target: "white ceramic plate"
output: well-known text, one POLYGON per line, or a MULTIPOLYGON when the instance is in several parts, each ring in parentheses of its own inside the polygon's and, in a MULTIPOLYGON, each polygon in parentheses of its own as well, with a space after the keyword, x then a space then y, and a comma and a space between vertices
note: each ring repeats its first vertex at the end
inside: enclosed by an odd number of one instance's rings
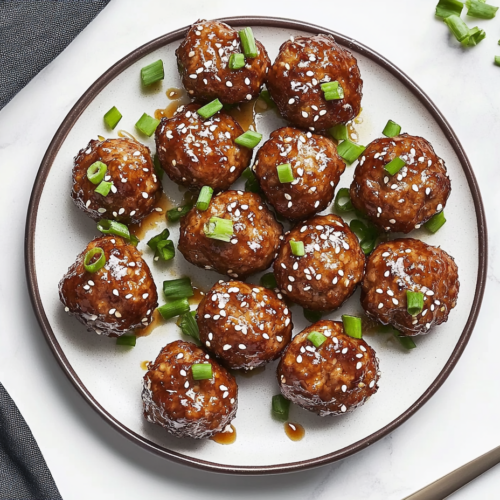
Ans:
MULTIPOLYGON (((279 392, 275 376, 276 362, 267 366, 264 372, 249 377, 237 376, 239 388, 239 410, 233 423, 237 430, 237 441, 228 447, 209 440, 177 439, 158 426, 146 422, 142 415, 141 386, 144 373, 140 362, 155 359, 163 345, 182 337, 173 320, 158 327, 149 337, 139 338, 134 349, 117 346, 115 340, 89 333, 76 319, 67 315, 58 298, 58 282, 90 240, 98 235, 95 224, 78 210, 70 198, 72 161, 78 151, 98 135, 116 138, 116 130, 125 129, 135 134, 134 124, 144 111, 150 114, 169 103, 164 91, 170 87, 180 87, 174 52, 185 32, 184 28, 155 40, 133 52, 115 65, 92 86, 71 111, 52 142, 41 166, 28 213, 26 259, 28 282, 35 311, 49 343, 68 376, 91 405, 118 430, 140 444, 161 455, 196 466, 217 471, 244 473, 280 472, 305 468, 337 460, 366 447, 402 423, 429 399, 449 374, 464 348, 472 331, 483 294, 486 263, 486 228, 480 195, 469 163, 449 125, 423 92, 396 68, 370 49, 329 30, 293 21, 264 18, 234 18, 225 21, 234 26, 252 26, 256 37, 263 42, 272 60, 276 57, 280 44, 293 34, 331 33, 357 57, 364 83, 362 123, 356 126, 361 144, 366 144, 378 137, 389 117, 401 124, 404 131, 430 139, 439 157, 444 158, 451 178, 452 192, 446 207, 447 224, 434 236, 424 230, 414 231, 411 236, 442 247, 457 260, 461 285, 458 303, 447 323, 434 329, 429 336, 415 338, 418 348, 410 352, 402 350, 388 335, 370 335, 365 337, 380 359, 381 376, 379 392, 355 412, 339 417, 322 418, 295 406, 291 407, 290 421, 301 423, 306 429, 305 439, 293 443, 284 433, 283 424, 272 419, 270 413, 271 396, 279 392), (166 70, 165 79, 157 91, 141 91, 140 68, 161 57, 166 70), (105 112, 115 104, 124 116, 114 133, 106 132, 102 118, 105 112)), ((180 253, 170 263, 154 263, 145 239, 139 245, 160 289, 163 280, 186 275, 193 277, 196 284, 207 290, 222 276, 201 270, 186 262, 180 253)), ((257 116, 257 129, 267 138, 270 132, 286 123, 272 111, 257 116)), ((341 309, 326 317, 339 320, 342 313, 362 314, 358 291, 341 309)), ((164 189, 173 202, 180 202, 182 195, 177 186, 164 177, 164 189)), ((301 308, 294 306, 292 310, 296 334, 309 324, 304 320, 301 308)), ((353 165, 346 170, 338 187, 349 186, 355 169, 353 165)), ((154 151, 154 139, 140 138, 154 151)), ((175 242, 178 236, 177 226, 169 225, 175 242)), ((163 222, 147 236, 157 233, 166 226, 163 222)), ((248 281, 258 282, 258 275, 248 281)))

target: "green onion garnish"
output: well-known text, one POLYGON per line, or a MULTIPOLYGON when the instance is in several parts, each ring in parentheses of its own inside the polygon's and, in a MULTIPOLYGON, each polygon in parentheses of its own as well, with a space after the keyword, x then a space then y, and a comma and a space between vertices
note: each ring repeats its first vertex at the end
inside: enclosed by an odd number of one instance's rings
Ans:
POLYGON ((155 173, 160 180, 163 178, 164 171, 161 166, 158 155, 156 153, 153 158, 154 170, 155 173))
POLYGON ((96 161, 88 168, 87 173, 87 179, 94 184, 99 184, 104 178, 107 171, 107 165, 100 161, 96 161))
POLYGON ((232 70, 237 70, 243 68, 245 65, 245 55, 240 53, 232 53, 229 59, 229 68, 232 70))
POLYGON ((465 22, 457 15, 451 15, 443 20, 448 26, 450 30, 459 42, 466 46, 472 46, 477 45, 480 41, 484 39, 486 35, 484 31, 476 27, 472 29, 469 29, 465 22))
POLYGON ((196 204, 196 208, 201 211, 205 211, 208 209, 213 193, 213 189, 209 186, 203 186, 199 194, 199 196, 196 204))
POLYGON ((286 399, 283 395, 279 394, 272 397, 272 412, 273 416, 280 420, 286 421, 289 415, 290 401, 286 399))
POLYGON ((168 229, 164 229, 161 233, 155 236, 148 241, 147 244, 153 251, 156 251, 159 242, 163 240, 167 240, 170 234, 169 230, 168 229))
POLYGON ((99 247, 94 247, 85 254, 83 262, 84 268, 88 273, 94 273, 101 269, 106 263, 106 259, 105 254, 103 249, 99 247), (97 260, 93 259, 97 256, 97 260))
POLYGON ((310 323, 315 323, 321 319, 322 315, 322 313, 318 311, 312 311, 307 309, 303 309, 303 314, 306 320, 307 319, 310 323))
POLYGON ((136 246, 138 242, 137 238, 131 234, 128 228, 125 224, 117 222, 112 220, 102 219, 97 224, 97 229, 104 234, 110 234, 118 236, 123 238, 129 241, 136 246))
POLYGON ((293 181, 294 181, 294 177, 293 172, 291 166, 292 165, 288 163, 286 164, 282 164, 278 166, 277 167, 277 171, 280 183, 289 183, 293 181))
POLYGON ((163 62, 160 58, 160 60, 154 62, 146 66, 141 69, 141 79, 143 84, 147 86, 160 80, 164 79, 164 71, 163 62))
POLYGON ((103 118, 105 123, 110 129, 114 129, 122 117, 122 115, 119 111, 114 105, 108 112, 106 112, 103 118))
POLYGON ((186 298, 190 297, 194 295, 194 291, 192 287, 191 281, 192 280, 188 277, 181 278, 172 280, 167 280, 163 282, 163 291, 166 298, 172 300, 186 298))
POLYGON ((366 148, 363 146, 352 143, 350 140, 346 140, 338 145, 337 149, 338 153, 347 163, 351 164, 358 159, 361 154, 363 153, 366 148))
POLYGON ((444 19, 452 15, 460 16, 463 8, 463 3, 458 0, 439 0, 438 6, 437 4, 436 9, 435 15, 444 19))
POLYGON ((248 27, 238 32, 240 38, 243 50, 245 56, 249 58, 254 58, 258 56, 258 52, 253 33, 252 28, 248 27))
POLYGON ((326 341, 327 337, 325 336, 321 333, 317 331, 313 331, 308 335, 307 339, 312 342, 315 347, 318 348, 326 341))
POLYGON ((207 119, 214 115, 218 112, 223 108, 223 106, 219 99, 215 99, 215 100, 198 109, 197 112, 203 119, 207 119))
POLYGON ((150 137, 155 131, 160 122, 160 121, 150 116, 146 113, 144 113, 134 126, 142 133, 150 137))
POLYGON ((350 212, 354 210, 351 200, 350 195, 350 189, 346 188, 339 189, 335 198, 334 204, 334 208, 337 213, 346 213, 350 212))
POLYGON ((209 363, 198 363, 191 366, 192 375, 195 380, 205 380, 212 379, 213 375, 212 370, 212 365, 209 363))
POLYGON ((376 238, 374 239, 365 239, 360 242, 360 246, 362 250, 365 255, 369 255, 374 249, 376 245, 376 238))
POLYGON ((134 347, 136 344, 136 336, 132 335, 123 335, 118 337, 117 336, 116 343, 118 345, 134 347))
POLYGON ((258 133, 254 131, 249 130, 235 139, 235 143, 241 146, 251 149, 255 148, 260 142, 262 138, 262 134, 258 133))
POLYGON ((342 315, 342 319, 344 327, 345 333, 349 336, 353 338, 362 339, 362 322, 360 317, 358 317, 347 315, 342 315))
POLYGON ((402 346, 403 347, 409 350, 417 347, 412 338, 407 336, 401 335, 399 331, 394 329, 394 330, 393 334, 395 338, 397 338, 402 346))
POLYGON ((110 193, 111 187, 113 184, 113 182, 103 181, 101 181, 99 185, 96 187, 95 192, 100 194, 105 197, 110 193))
POLYGON ((493 6, 488 4, 483 0, 467 0, 466 5, 468 9, 467 15, 471 17, 479 18, 484 19, 492 19, 494 18, 499 7, 493 6))
POLYGON ((155 253, 155 260, 161 259, 167 261, 171 259, 175 256, 175 249, 174 245, 172 241, 168 239, 170 233, 168 229, 165 229, 159 234, 150 239, 147 244, 155 253))
POLYGON ((346 140, 350 139, 349 138, 347 127, 345 124, 338 124, 328 129, 329 134, 335 139, 339 141, 346 140))
POLYGON ((478 28, 479 27, 475 27, 469 30, 469 37, 467 45, 470 46, 474 46, 476 45, 486 37, 486 35, 485 31, 478 28))
POLYGON ((191 337, 199 341, 199 330, 198 325, 194 317, 196 315, 196 311, 189 311, 179 316, 176 322, 177 326, 181 329, 182 333, 191 337))
POLYGON ((389 119, 382 133, 387 137, 390 138, 394 137, 400 134, 401 130, 401 126, 389 119))
POLYGON ((321 84, 321 88, 324 93, 325 100, 329 101, 332 100, 338 100, 344 98, 344 91, 342 87, 337 80, 321 84))
POLYGON ((423 225, 427 228, 427 229, 433 233, 435 233, 446 223, 446 219, 443 211, 435 215, 428 221, 423 225))
POLYGON ((259 282, 261 286, 265 288, 275 290, 273 289, 277 288, 277 284, 276 279, 274 273, 270 272, 268 273, 267 273, 262 276, 261 277, 259 282))
POLYGON ((294 256, 301 257, 305 255, 304 243, 302 241, 298 241, 290 240, 290 243, 291 251, 294 256))
POLYGON ((211 217, 208 224, 204 228, 204 232, 207 237, 210 238, 222 241, 229 242, 233 234, 233 222, 229 219, 225 219, 217 217, 211 217))
POLYGON ((268 108, 276 108, 276 104, 272 98, 268 90, 262 90, 259 97, 267 104, 268 108))
MULTIPOLYGON (((495 65, 500 66, 500 56, 496 56, 495 55, 494 60, 495 65)), ((500 40, 499 43, 500 45, 500 40)))
POLYGON ((390 175, 394 175, 401 170, 402 167, 406 165, 406 163, 401 157, 397 157, 384 166, 384 168, 390 175))
POLYGON ((181 206, 171 209, 167 211, 167 218, 169 222, 177 222, 185 215, 191 210, 192 206, 188 204, 188 205, 181 206))
POLYGON ((246 177, 245 186, 245 191, 250 192, 257 193, 261 193, 261 189, 258 181, 255 175, 252 170, 248 167, 243 171, 242 175, 245 179, 246 177))
POLYGON ((360 241, 360 246, 363 251, 366 255, 370 254, 373 250, 376 244, 377 239, 379 235, 377 228, 372 224, 366 221, 366 225, 363 221, 357 219, 353 219, 349 224, 350 228, 358 237, 360 241))
POLYGON ((421 292, 415 292, 409 290, 408 289, 406 293, 407 297, 407 311, 411 316, 415 316, 422 312, 424 304, 424 294, 421 292))
POLYGON ((166 320, 170 319, 176 316, 186 313, 190 311, 190 307, 187 298, 182 298, 165 304, 157 308, 162 317, 166 320))

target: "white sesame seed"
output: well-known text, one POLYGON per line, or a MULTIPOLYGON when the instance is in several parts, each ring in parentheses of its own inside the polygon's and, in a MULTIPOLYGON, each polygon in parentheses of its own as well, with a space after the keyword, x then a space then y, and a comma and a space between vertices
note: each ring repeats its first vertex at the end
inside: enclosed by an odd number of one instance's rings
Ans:
POLYGON ((378 309, 381 309, 383 307, 383 303, 379 303, 378 305, 378 309))
POLYGON ((345 405, 342 405, 341 410, 342 412, 346 412, 347 409, 345 405))
POLYGON ((302 363, 302 356, 299 354, 296 359, 297 363, 300 363, 298 364, 302 363))
POLYGON ((308 113, 306 111, 302 111, 302 115, 305 119, 306 118, 308 117, 308 113))
POLYGON ((227 87, 231 87, 233 86, 232 82, 228 81, 227 80, 226 85, 227 87))
POLYGON ((372 380, 369 385, 370 389, 371 387, 372 389, 375 384, 375 382, 376 381, 372 380))
POLYGON ((348 352, 348 348, 346 347, 347 348, 343 348, 341 352, 343 353, 341 354, 346 354, 348 352))
POLYGON ((185 370, 183 369, 180 370, 180 375, 183 376, 187 376, 187 374, 185 370))
POLYGON ((358 362, 356 366, 356 369, 360 369, 362 366, 362 362, 358 362))
POLYGON ((242 344, 241 345, 240 343, 238 347, 243 350, 244 350, 246 349, 246 345, 242 344))

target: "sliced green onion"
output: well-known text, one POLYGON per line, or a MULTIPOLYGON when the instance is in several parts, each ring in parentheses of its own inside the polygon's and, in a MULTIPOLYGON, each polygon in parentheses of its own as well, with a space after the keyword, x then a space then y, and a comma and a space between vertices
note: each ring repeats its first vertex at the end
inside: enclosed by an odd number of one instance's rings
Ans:
POLYGON ((84 268, 88 273, 94 273, 101 269, 106 263, 106 259, 105 254, 103 249, 99 247, 94 247, 85 254, 83 262, 84 268), (97 259, 95 260, 96 255, 97 259))
POLYGON ((245 55, 241 53, 232 53, 229 59, 229 68, 232 70, 237 70, 243 68, 245 65, 245 55))
POLYGON ((175 257, 175 248, 174 244, 172 240, 163 240, 158 243, 154 258, 156 262, 158 260, 161 258, 164 261, 168 261, 175 257))
POLYGON ((465 22, 457 15, 450 15, 443 20, 447 25, 452 33, 459 42, 467 46, 469 39, 469 29, 465 22))
POLYGON ((349 224, 350 228, 358 237, 360 241, 360 246, 363 251, 366 255, 370 254, 373 250, 376 244, 379 233, 376 227, 370 223, 365 223, 357 219, 353 219, 349 224))
POLYGON ((106 112, 103 118, 105 123, 110 129, 114 129, 122 117, 122 115, 119 111, 114 105, 108 112, 106 112))
POLYGON ((160 180, 163 178, 164 171, 162 167, 161 166, 158 155, 156 153, 153 158, 154 169, 155 173, 160 180))
POLYGON ((198 363, 191 366, 192 375, 195 380, 205 380, 212 379, 213 375, 212 370, 212 365, 209 363, 198 363))
POLYGON ((262 90, 259 97, 266 103, 269 109, 276 108, 276 104, 272 98, 268 90, 262 90))
POLYGON ((415 292, 409 290, 408 289, 406 293, 407 297, 407 311, 411 316, 415 316, 422 312, 424 304, 424 294, 421 292, 415 292))
POLYGON ((87 179, 94 184, 99 184, 104 178, 107 171, 107 165, 100 161, 95 161, 87 170, 87 179))
POLYGON ((218 112, 223 108, 223 106, 219 99, 216 99, 202 107, 197 110, 197 112, 203 119, 207 119, 214 115, 218 112))
POLYGON ((339 141, 346 140, 350 139, 349 138, 347 126, 344 124, 338 124, 328 129, 329 134, 335 139, 339 141))
POLYGON ((190 297, 194 295, 194 291, 192 287, 191 281, 192 280, 188 277, 181 278, 172 280, 167 280, 163 282, 163 291, 166 298, 170 300, 174 300, 179 299, 186 298, 190 297))
POLYGON ((164 69, 163 62, 160 58, 160 60, 154 62, 146 66, 141 69, 141 79, 143 84, 147 86, 160 80, 164 79, 164 69))
POLYGON ((402 335, 401 336, 400 332, 394 329, 393 336, 398 339, 403 348, 410 350, 413 349, 417 347, 415 343, 411 337, 402 335))
POLYGON ((289 183, 295 180, 291 166, 292 165, 288 163, 286 164, 282 164, 278 166, 277 167, 277 171, 280 183, 289 183))
POLYGON ((344 98, 344 91, 342 87, 338 81, 333 81, 321 84, 321 88, 324 93, 325 100, 329 101, 332 100, 338 100, 344 98))
POLYGON ((160 243, 160 241, 167 240, 170 234, 169 230, 168 229, 164 229, 161 233, 155 236, 148 241, 147 244, 153 251, 157 250, 158 243, 160 243))
POLYGON ((290 401, 286 399, 283 395, 279 394, 272 397, 272 412, 273 416, 280 420, 286 421, 288 419, 289 415, 290 401))
POLYGON ((360 242, 360 246, 362 250, 365 255, 369 255, 374 249, 376 245, 377 238, 368 238, 361 241, 360 242))
POLYGON ((125 224, 114 221, 113 220, 101 219, 97 224, 97 229, 104 234, 110 234, 118 236, 123 238, 132 242, 134 241, 133 234, 132 236, 128 228, 125 224))
POLYGON ((263 287, 274 290, 276 287, 277 289, 277 284, 276 279, 274 273, 270 272, 262 275, 259 282, 262 287, 263 287))
POLYGON ((350 140, 346 140, 338 145, 337 149, 338 153, 347 163, 351 164, 358 159, 361 154, 363 153, 366 148, 363 146, 352 143, 350 140))
POLYGON ((346 213, 350 212, 354 210, 350 196, 350 189, 346 188, 339 189, 335 198, 334 204, 334 208, 337 213, 346 213))
POLYGON ((458 0, 440 0, 436 7, 435 15, 444 19, 452 15, 460 16, 463 9, 463 3, 458 0))
POLYGON ((393 121, 389 119, 382 133, 387 137, 390 138, 394 137, 400 134, 401 130, 401 126, 393 121))
POLYGON ((189 312, 190 308, 188 300, 185 298, 179 299, 165 304, 157 308, 158 311, 165 320, 167 320, 185 313, 189 312))
POLYGON ((349 336, 353 338, 362 339, 362 322, 360 317, 358 317, 347 315, 342 315, 342 319, 344 327, 345 333, 349 336))
POLYGON ((474 0, 467 0, 466 5, 468 9, 467 15, 471 17, 479 18, 484 19, 492 19, 495 17, 499 7, 493 6, 486 3, 482 1, 474 0))
POLYGON ((95 192, 100 194, 105 197, 109 194, 109 193, 113 184, 113 182, 103 181, 101 181, 99 185, 95 188, 95 192))
POLYGON ((138 130, 144 134, 150 137, 155 131, 160 122, 160 121, 152 117, 146 113, 144 113, 135 125, 138 130))
POLYGON ((318 321, 322 318, 322 313, 318 311, 312 311, 307 309, 303 309, 303 314, 305 318, 306 319, 310 322, 312 323, 316 323, 318 321))
POLYGON ((118 337, 117 336, 116 343, 118 345, 134 347, 136 344, 136 336, 132 335, 123 335, 118 337))
POLYGON ((255 175, 252 170, 248 167, 243 171, 242 176, 246 178, 245 185, 245 191, 250 192, 257 193, 261 193, 261 189, 258 181, 255 175))
POLYGON ((203 186, 199 194, 199 196, 196 204, 196 208, 201 211, 205 211, 208 209, 213 193, 213 189, 209 186, 203 186))
POLYGON ((304 243, 302 241, 298 241, 290 240, 290 243, 291 251, 294 256, 301 257, 305 255, 304 243))
POLYGON ((182 333, 191 337, 199 341, 199 330, 198 325, 194 317, 196 315, 196 311, 189 311, 179 316, 176 322, 177 326, 181 329, 182 333))
POLYGON ((204 228, 204 232, 207 237, 210 238, 222 241, 229 242, 233 234, 233 222, 229 219, 225 219, 217 217, 211 217, 208 224, 204 228))
MULTIPOLYGON (((495 55, 494 60, 495 65, 500 66, 500 56, 496 56, 495 55)), ((499 43, 500 45, 500 40, 499 43)))
POLYGON ((423 225, 427 228, 427 229, 433 233, 435 233, 446 223, 446 219, 444 213, 444 211, 441 212, 435 215, 428 221, 423 225))
POLYGON ((192 209, 192 205, 183 205, 185 206, 181 206, 168 210, 167 213, 167 218, 169 222, 177 222, 192 209))
POLYGON ((251 149, 255 148, 259 144, 262 139, 262 134, 251 130, 246 131, 246 132, 235 139, 235 143, 241 146, 251 149))
POLYGON ((247 27, 239 31, 239 35, 241 42, 243 50, 245 56, 249 58, 254 58, 258 56, 258 52, 253 33, 252 29, 249 27, 247 27))
POLYGON ((406 165, 406 162, 400 157, 396 157, 384 166, 384 168, 390 175, 394 175, 401 170, 402 167, 406 165))
POLYGON ((483 40, 486 36, 486 35, 485 31, 478 28, 479 27, 475 27, 469 30, 469 38, 467 44, 469 46, 474 46, 476 45, 483 40))
POLYGON ((326 341, 327 337, 321 333, 317 331, 313 331, 308 335, 307 339, 312 342, 315 347, 318 348, 326 341))

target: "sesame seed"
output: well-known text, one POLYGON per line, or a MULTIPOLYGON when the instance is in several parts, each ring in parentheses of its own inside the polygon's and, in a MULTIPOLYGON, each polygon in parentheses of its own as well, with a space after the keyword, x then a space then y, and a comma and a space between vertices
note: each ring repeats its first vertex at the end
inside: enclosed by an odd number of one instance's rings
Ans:
POLYGON ((413 191, 418 192, 418 188, 417 185, 413 184, 412 187, 413 191))
POLYGON ((302 115, 305 119, 306 118, 308 117, 308 113, 306 111, 302 111, 302 115))
POLYGON ((376 381, 372 380, 369 385, 370 389, 371 387, 372 389, 375 384, 375 382, 376 381))
POLYGON ((144 293, 142 296, 143 299, 147 299, 149 295, 149 293, 144 293))
POLYGON ((342 385, 342 392, 346 393, 345 392, 347 391, 347 387, 344 383, 344 385, 342 385))
POLYGON ((362 362, 358 362, 356 366, 356 369, 360 369, 362 366, 362 362))
POLYGON ((187 376, 187 374, 185 370, 183 369, 180 370, 180 375, 183 376, 187 376))
POLYGON ((115 310, 117 309, 113 308, 109 310, 109 314, 112 315, 117 311, 115 310))
POLYGON ((143 192, 142 194, 143 198, 147 199, 149 195, 147 194, 149 193, 143 192))
POLYGON ((342 405, 341 410, 342 412, 346 412, 347 409, 345 405, 342 405))
POLYGON ((298 364, 302 363, 302 356, 299 354, 296 359, 297 363, 300 363, 298 364))
POLYGON ((244 350, 246 349, 246 345, 242 344, 241 345, 240 343, 238 347, 243 350, 244 350))
POLYGON ((379 303, 378 305, 378 309, 381 309, 383 307, 383 303, 379 303))
MULTIPOLYGON (((190 51, 188 55, 189 57, 193 57, 195 54, 195 52, 194 51, 190 51)), ((173 92, 172 93, 173 95, 173 92)))
POLYGON ((186 381, 184 385, 184 386, 186 389, 189 388, 189 381, 186 381))
POLYGON ((346 354, 348 352, 348 348, 346 347, 347 348, 343 348, 341 352, 343 353, 341 354, 346 354))
POLYGON ((392 300, 395 305, 398 305, 399 303, 399 301, 395 298, 392 299, 392 300))
POLYGON ((268 334, 265 333, 262 335, 264 339, 269 340, 269 338, 270 338, 268 334))
POLYGON ((232 82, 228 81, 227 80, 226 85, 227 87, 231 87, 233 86, 232 82))

